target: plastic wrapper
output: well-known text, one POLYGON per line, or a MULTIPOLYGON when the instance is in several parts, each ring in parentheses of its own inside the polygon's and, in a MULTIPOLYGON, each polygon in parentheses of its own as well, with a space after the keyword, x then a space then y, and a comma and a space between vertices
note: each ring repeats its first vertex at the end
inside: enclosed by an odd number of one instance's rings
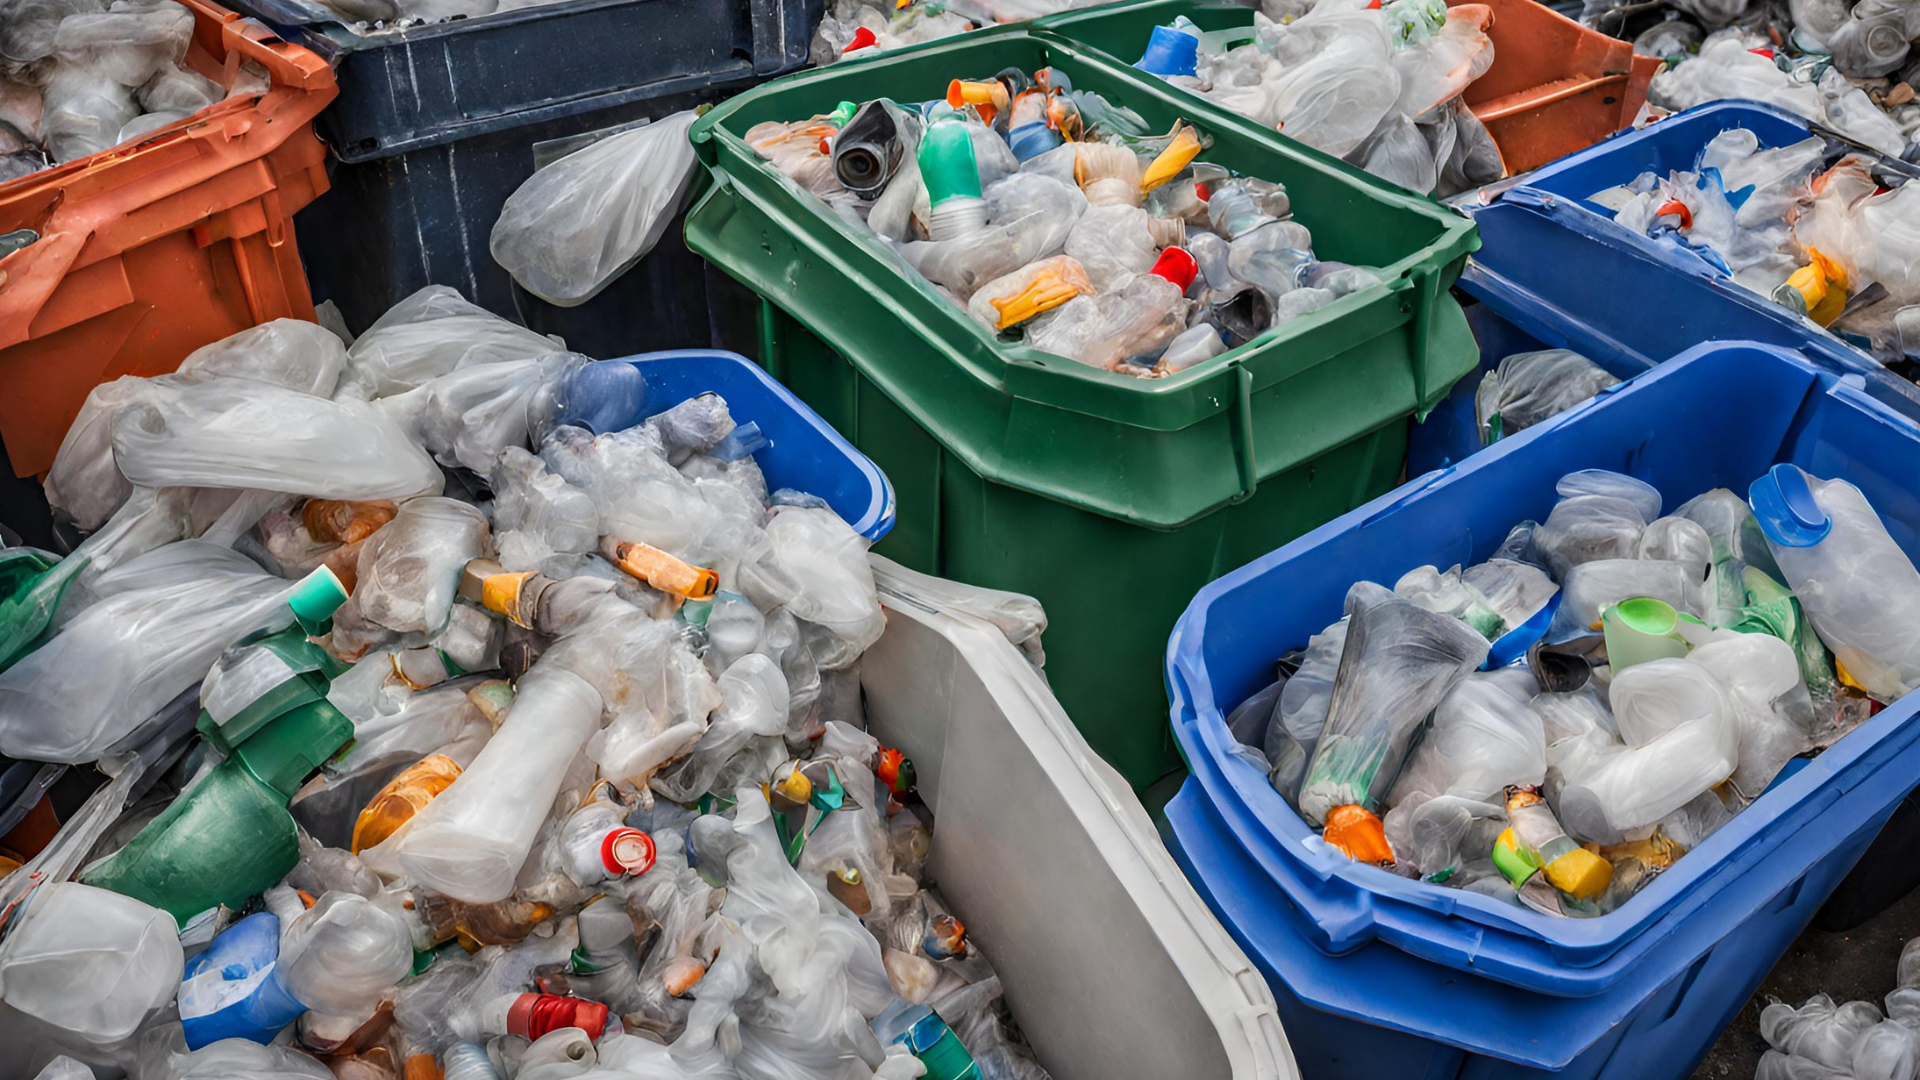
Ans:
POLYGON ((1465 885, 1474 878, 1495 874, 1487 855, 1501 831, 1506 828, 1506 816, 1500 805, 1452 796, 1431 797, 1420 791, 1399 799, 1383 820, 1384 832, 1397 859, 1424 878, 1453 885, 1465 885))
POLYGON ((292 622, 284 601, 291 583, 268 575, 242 556, 201 542, 181 542, 133 559, 100 578, 93 587, 98 599, 67 621, 50 641, 0 675, 0 753, 22 759, 79 764, 95 760, 174 697, 200 680, 229 643, 278 622, 292 622))
POLYGON ((1533 548, 1556 580, 1566 583, 1568 571, 1579 564, 1603 560, 1633 559, 1638 557, 1641 534, 1651 519, 1632 501, 1611 495, 1591 494, 1563 498, 1533 534, 1533 548))
POLYGON ((1302 784, 1299 800, 1302 815, 1317 825, 1332 808, 1347 805, 1380 806, 1420 724, 1455 684, 1485 659, 1489 642, 1463 623, 1397 598, 1376 584, 1360 582, 1348 592, 1349 631, 1323 732, 1302 784))
POLYGON ((412 973, 413 953, 410 937, 400 916, 359 895, 331 891, 285 929, 277 965, 281 984, 302 1003, 315 1011, 359 1019, 369 1015, 383 994, 412 973))
POLYGON ((500 563, 510 570, 538 570, 555 556, 588 554, 598 549, 598 510, 589 494, 550 472, 540 458, 519 447, 509 447, 500 454, 489 476, 495 496, 493 512, 500 563))
POLYGON ((1578 353, 1562 349, 1510 354, 1483 377, 1475 396, 1476 419, 1483 445, 1489 445, 1506 435, 1521 431, 1589 399, 1620 381, 1578 353))
POLYGON ((697 115, 686 110, 605 139, 536 172, 508 198, 491 232, 490 249, 494 259, 531 293, 551 303, 570 307, 586 302, 651 250, 691 192, 695 160, 687 133, 697 115))
POLYGON ((1411 754, 1393 786, 1389 802, 1396 804, 1412 793, 1454 796, 1475 802, 1494 802, 1508 785, 1537 786, 1544 781, 1547 769, 1545 728, 1539 715, 1487 676, 1473 675, 1456 684, 1434 709, 1432 725, 1411 754))
POLYGON ((393 631, 436 633, 446 626, 463 566, 470 560, 486 554, 489 535, 485 518, 470 505, 448 498, 414 499, 402 504, 396 517, 361 545, 358 562, 358 584, 336 618, 342 623, 368 622, 393 631))
POLYGON ((404 392, 461 367, 504 361, 534 359, 562 349, 556 342, 475 306, 450 287, 435 285, 419 290, 391 308, 368 328, 348 350, 348 366, 336 395, 340 398, 365 400, 404 392))
POLYGON ((1790 759, 1814 747, 1815 707, 1800 677, 1794 649, 1783 640, 1764 634, 1739 634, 1712 641, 1693 650, 1687 659, 1713 673, 1727 691, 1740 732, 1739 759, 1731 781, 1741 800, 1749 802, 1760 795, 1790 759))
POLYGON ((605 622, 590 623, 592 634, 577 633, 562 641, 545 659, 585 677, 600 692, 608 719, 604 729, 592 735, 587 751, 608 779, 634 790, 646 790, 655 770, 692 749, 705 730, 709 715, 722 704, 722 696, 713 679, 674 626, 629 608, 605 622))
POLYGON ((823 671, 846 667, 878 639, 885 626, 885 617, 875 597, 873 575, 867 561, 868 542, 830 510, 789 506, 776 513, 766 527, 778 564, 798 584, 800 592, 787 606, 796 618, 825 630, 829 647, 825 653, 815 649, 815 658, 823 671))
POLYGON ((750 653, 727 667, 716 682, 722 704, 711 714, 707 727, 682 761, 653 779, 653 790, 676 802, 691 802, 713 789, 722 769, 754 739, 778 739, 787 729, 788 684, 777 663, 763 654, 750 653))
POLYGON ((113 456, 122 474, 136 486, 155 488, 182 486, 246 488, 339 499, 400 498, 439 491, 444 481, 437 466, 399 427, 368 404, 336 402, 252 380, 220 377, 181 387, 153 384, 138 401, 126 403, 113 419, 113 456))
POLYGON ((1123 205, 1091 206, 1075 223, 1065 242, 1064 254, 1079 261, 1096 288, 1102 290, 1113 288, 1132 275, 1144 273, 1152 267, 1162 247, 1175 246, 1184 238, 1184 228, 1179 224, 1151 217, 1139 207, 1123 205))

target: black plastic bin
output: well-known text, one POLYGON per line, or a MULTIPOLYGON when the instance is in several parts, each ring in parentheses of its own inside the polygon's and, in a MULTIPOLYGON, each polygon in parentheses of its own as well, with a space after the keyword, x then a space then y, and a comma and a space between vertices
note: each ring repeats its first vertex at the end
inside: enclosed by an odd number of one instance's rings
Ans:
POLYGON ((825 0, 575 0, 397 31, 360 35, 302 0, 239 0, 233 5, 323 56, 335 67, 341 95, 315 122, 332 149, 332 190, 300 214, 299 241, 316 301, 333 300, 357 334, 399 299, 428 284, 450 285, 491 311, 563 337, 576 350, 605 357, 709 343, 708 274, 703 262, 685 249, 678 226, 668 229, 655 251, 597 298, 575 309, 556 308, 518 290, 488 252, 489 234, 505 200, 535 169, 603 134, 726 97, 802 65, 825 0))

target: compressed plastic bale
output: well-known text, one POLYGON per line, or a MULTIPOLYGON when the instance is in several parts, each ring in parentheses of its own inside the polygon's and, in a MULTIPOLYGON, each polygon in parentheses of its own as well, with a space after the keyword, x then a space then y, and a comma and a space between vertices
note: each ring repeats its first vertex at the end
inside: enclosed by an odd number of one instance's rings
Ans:
POLYGON ((1508 355, 1483 377, 1475 396, 1476 420, 1483 445, 1491 445, 1496 439, 1525 429, 1596 396, 1601 390, 1618 384, 1619 380, 1577 353, 1562 348, 1508 355))
POLYGON ((147 1016, 168 1002, 177 991, 185 960, 172 916, 128 896, 76 883, 56 881, 43 885, 30 900, 23 917, 0 949, 0 991, 13 1009, 95 1045, 110 1044, 130 1036, 147 1016))
POLYGON ((508 360, 532 359, 562 350, 556 341, 501 318, 465 300, 458 292, 445 286, 428 286, 395 304, 359 337, 348 351, 348 366, 336 395, 340 398, 366 400, 403 392, 459 368, 508 360))
POLYGON ((650 252, 691 192, 695 161, 687 133, 697 114, 684 110, 629 132, 613 135, 537 171, 507 198, 488 241, 492 257, 530 293, 562 307, 581 305, 650 252))
POLYGON ((1360 581, 1348 591, 1349 630, 1324 729, 1300 790, 1300 811, 1310 823, 1319 825, 1331 809, 1345 805, 1380 806, 1421 722, 1455 684, 1484 660, 1490 643, 1465 624, 1395 597, 1379 585, 1360 581))
POLYGON ((439 492, 445 480, 433 462, 400 427, 368 404, 335 401, 249 379, 214 378, 183 387, 153 383, 139 399, 122 407, 114 420, 112 438, 115 463, 132 484, 143 487, 230 487, 351 500, 398 498, 439 492))
POLYGON ((100 598, 70 618, 50 641, 0 675, 0 754, 21 759, 77 764, 94 761, 173 698, 203 678, 222 650, 236 639, 292 618, 284 605, 295 584, 267 574, 249 560, 226 549, 196 541, 184 541, 135 558, 101 576, 94 588, 100 598))
POLYGON ((1454 686, 1434 710, 1432 724, 1395 781, 1389 801, 1395 803, 1414 792, 1454 796, 1477 802, 1493 802, 1508 785, 1537 786, 1546 780, 1546 732, 1538 714, 1488 677, 1474 674, 1454 686))
POLYGON ((400 863, 414 879, 452 898, 472 903, 488 903, 506 898, 553 803, 568 768, 595 727, 601 712, 601 696, 584 679, 548 663, 541 663, 520 680, 518 693, 502 725, 468 769, 414 818, 397 848, 400 863))

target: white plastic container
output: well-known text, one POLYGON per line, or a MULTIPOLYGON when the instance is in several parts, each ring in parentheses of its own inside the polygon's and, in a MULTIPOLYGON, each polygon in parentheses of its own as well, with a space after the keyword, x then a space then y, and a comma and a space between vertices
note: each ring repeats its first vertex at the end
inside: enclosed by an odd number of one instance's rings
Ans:
POLYGON ((971 593, 991 600, 1002 596, 924 577, 877 557, 872 560, 888 627, 859 665, 870 730, 883 744, 900 748, 916 763, 921 793, 934 814, 931 876, 1002 978, 1008 1002, 1039 1058, 1057 1080, 1256 1078, 1295 1080, 1299 1076, 1268 986, 1186 881, 1126 782, 1094 754, 1023 653, 986 620, 928 606, 927 597, 971 593))

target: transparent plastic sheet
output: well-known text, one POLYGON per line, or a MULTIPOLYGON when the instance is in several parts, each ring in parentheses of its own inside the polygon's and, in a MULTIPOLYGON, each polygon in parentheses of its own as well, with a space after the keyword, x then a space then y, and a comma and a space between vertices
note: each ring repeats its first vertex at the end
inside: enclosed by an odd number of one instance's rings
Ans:
POLYGON ((0 675, 0 753, 16 758, 77 764, 94 760, 174 697, 200 680, 222 650, 234 640, 275 623, 292 621, 284 602, 291 583, 264 573, 254 563, 224 548, 188 540, 131 560, 100 578, 101 598, 75 616, 47 643, 0 675))
POLYGON ((1342 805, 1377 806, 1382 802, 1420 724, 1454 684, 1485 660, 1490 643, 1466 624, 1399 599, 1378 585, 1361 581, 1350 589, 1347 601, 1349 629, 1323 732, 1301 787, 1300 810, 1311 823, 1321 823, 1327 812, 1342 805))
POLYGON ((1493 675, 1474 674, 1454 686, 1434 709, 1432 724, 1410 756, 1393 786, 1388 802, 1396 805, 1412 793, 1455 796, 1473 802, 1492 803, 1508 785, 1539 786, 1546 777, 1546 737, 1541 718, 1524 702, 1498 686, 1493 675))
POLYGON ((409 391, 379 399, 378 406, 443 465, 464 467, 484 475, 506 448, 520 448, 537 441, 557 420, 567 382, 593 361, 576 353, 556 352, 539 358, 471 365, 440 375, 409 391))
POLYGON ((1282 691, 1274 723, 1268 729, 1263 750, 1273 769, 1270 779, 1276 789, 1290 801, 1296 801, 1308 762, 1312 759, 1327 720, 1336 679, 1342 663, 1350 620, 1345 617, 1311 638, 1299 667, 1282 691))
POLYGON ((603 140, 538 171, 509 196, 491 233, 490 248, 493 258, 532 294, 562 307, 583 304, 650 251, 691 191, 695 156, 686 135, 696 116, 687 110, 603 140))
POLYGON ((113 1043, 130 1036, 149 1014, 166 1003, 178 988, 184 958, 172 917, 133 898, 71 882, 53 882, 36 891, 17 926, 13 926, 0 952, 0 989, 10 1007, 95 1044, 113 1043))

